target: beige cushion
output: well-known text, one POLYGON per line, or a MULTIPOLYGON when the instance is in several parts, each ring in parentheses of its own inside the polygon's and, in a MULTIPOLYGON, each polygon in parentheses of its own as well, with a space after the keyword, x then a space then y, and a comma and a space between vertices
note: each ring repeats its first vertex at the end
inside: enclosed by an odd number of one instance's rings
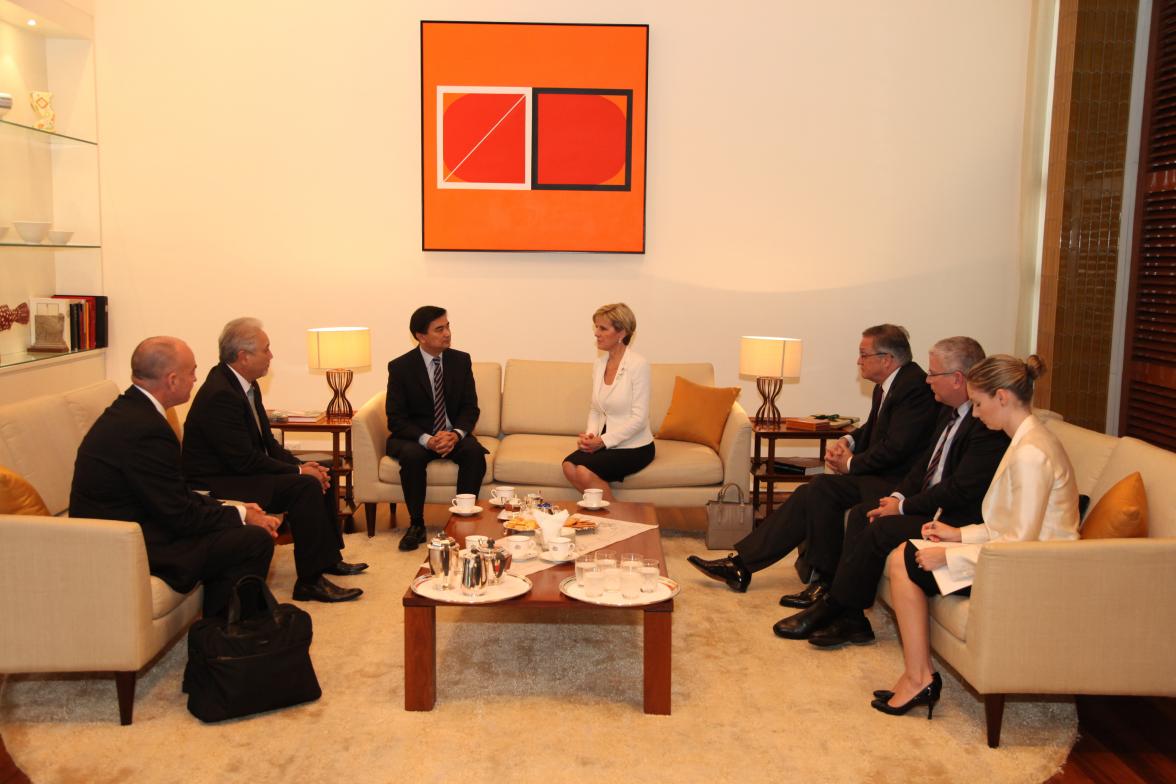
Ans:
POLYGON ((692 442, 707 446, 717 452, 731 407, 739 395, 741 389, 734 387, 713 387, 694 383, 681 377, 676 377, 670 407, 656 435, 660 439, 692 442))
MULTIPOLYGON (((450 460, 438 459, 429 463, 427 467, 427 485, 431 487, 449 485, 456 486, 458 471, 457 464, 450 460)), ((491 482, 495 469, 495 456, 501 444, 497 438, 479 435, 477 439, 488 451, 486 458, 486 471, 483 484, 491 482)), ((400 485, 400 467, 398 461, 386 455, 380 459, 378 471, 380 481, 396 485, 400 485)))
POLYGON ((1145 488, 1149 512, 1148 527, 1148 537, 1176 537, 1176 467, 1176 453, 1165 450, 1134 438, 1120 438, 1107 463, 1105 471, 1090 493, 1092 502, 1096 503, 1121 479, 1136 470, 1141 474, 1145 488))
POLYGON ((1142 478, 1139 472, 1134 472, 1118 482, 1105 493, 1088 515, 1081 528, 1081 539, 1146 537, 1148 528, 1148 508, 1146 494, 1142 478))
POLYGON ((31 515, 48 515, 49 511, 40 496, 30 483, 17 473, 0 465, 0 514, 31 515))
POLYGON ((592 363, 554 362, 511 359, 507 362, 504 383, 502 421, 502 431, 507 434, 576 435, 585 430, 591 399, 592 363))
POLYGON ((150 584, 152 608, 152 619, 159 619, 169 614, 181 605, 188 596, 200 590, 199 586, 195 588, 188 594, 182 594, 175 591, 163 580, 154 576, 150 576, 150 584))
POLYGON ((1093 496, 1095 486, 1119 440, 1118 438, 1073 425, 1055 417, 1043 420, 1048 430, 1058 438, 1070 459, 1075 472, 1075 479, 1080 493, 1093 496))
POLYGON ((690 442, 655 439, 655 460, 644 469, 627 477, 621 486, 627 489, 635 489, 702 486, 719 484, 723 481, 724 467, 718 454, 707 446, 690 442))
POLYGON ((511 434, 503 438, 495 463, 495 483, 570 487, 562 471, 563 459, 577 449, 576 436, 558 435, 511 434))
POLYGON ((966 637, 966 631, 970 605, 970 597, 962 596, 942 596, 933 599, 930 603, 930 614, 938 623, 959 640, 964 641, 966 637))

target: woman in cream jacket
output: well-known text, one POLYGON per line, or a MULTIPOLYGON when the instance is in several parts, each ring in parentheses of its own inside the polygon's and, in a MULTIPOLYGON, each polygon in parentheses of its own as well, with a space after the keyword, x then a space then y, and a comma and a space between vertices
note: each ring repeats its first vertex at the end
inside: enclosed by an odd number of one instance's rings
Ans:
POLYGON ((892 598, 902 640, 905 668, 894 689, 874 692, 873 708, 897 716, 917 705, 927 705, 929 719, 943 684, 938 673, 933 671, 929 639, 928 597, 942 593, 935 578, 935 570, 958 586, 951 593, 969 593, 981 547, 984 543, 1042 540, 1072 540, 1078 537, 1078 494, 1071 462, 1057 438, 1030 412, 1034 382, 1045 369, 1039 357, 1032 355, 1025 361, 1006 355, 993 355, 974 366, 968 373, 968 386, 974 413, 989 429, 1003 429, 1012 439, 993 477, 982 504, 983 522, 957 528, 934 520, 922 527, 923 538, 932 542, 953 542, 959 546, 917 548, 910 542, 894 550, 888 561, 892 598))
POLYGON ((578 436, 577 450, 564 459, 563 470, 566 478, 577 490, 600 489, 606 502, 614 499, 609 482, 619 481, 645 467, 653 460, 655 449, 649 421, 650 386, 650 368, 647 360, 628 347, 636 331, 636 319, 631 309, 623 303, 604 305, 593 314, 596 348, 604 353, 594 363, 592 379, 592 396, 586 430, 578 436))

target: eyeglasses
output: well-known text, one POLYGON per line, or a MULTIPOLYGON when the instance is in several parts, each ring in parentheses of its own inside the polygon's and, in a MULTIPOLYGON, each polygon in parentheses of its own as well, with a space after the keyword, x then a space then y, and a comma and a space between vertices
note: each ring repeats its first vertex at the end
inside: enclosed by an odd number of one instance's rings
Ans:
POLYGON ((940 376, 946 376, 953 375, 962 371, 946 371, 944 372, 938 372, 933 373, 931 372, 925 374, 928 378, 940 376))
POLYGON ((891 352, 885 352, 863 353, 859 352, 859 360, 862 360, 878 356, 887 356, 891 355, 891 352))

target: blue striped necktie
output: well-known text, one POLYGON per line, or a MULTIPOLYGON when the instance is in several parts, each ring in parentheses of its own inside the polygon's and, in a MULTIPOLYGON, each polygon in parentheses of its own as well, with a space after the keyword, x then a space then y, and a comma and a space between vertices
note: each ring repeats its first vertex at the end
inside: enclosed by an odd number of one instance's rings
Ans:
POLYGON ((434 435, 444 431, 446 423, 445 398, 444 397, 442 365, 439 356, 432 359, 433 373, 434 413, 434 435))

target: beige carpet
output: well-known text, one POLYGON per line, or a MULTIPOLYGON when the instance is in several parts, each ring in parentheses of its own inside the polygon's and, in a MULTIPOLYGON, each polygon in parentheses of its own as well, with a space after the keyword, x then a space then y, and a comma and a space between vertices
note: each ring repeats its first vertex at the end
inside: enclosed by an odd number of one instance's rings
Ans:
MULTIPOLYGON (((779 566, 756 575, 751 592, 740 596, 700 576, 684 560, 704 547, 694 536, 666 537, 669 572, 684 584, 674 612, 673 716, 645 716, 642 711, 641 627, 638 618, 589 609, 531 623, 503 610, 440 609, 438 707, 428 714, 403 711, 402 594, 420 558, 396 551, 397 535, 384 530, 370 541, 362 533, 348 536, 347 559, 372 563, 370 573, 338 581, 368 590, 358 602, 340 606, 304 605, 314 614, 315 638, 312 654, 325 696, 316 703, 219 725, 204 725, 189 714, 179 687, 187 650, 182 641, 139 680, 133 726, 119 726, 113 680, 12 677, 0 685, 0 730, 13 757, 34 782, 234 782, 353 781, 686 782, 922 782, 1043 782, 1063 763, 1077 733, 1073 702, 1009 702, 1000 749, 986 748, 982 703, 945 671, 944 696, 931 723, 923 716, 889 717, 869 709, 870 690, 891 686, 900 666, 900 653, 889 612, 872 611, 879 644, 830 652, 775 638, 769 626, 785 613, 775 604, 780 593, 799 588, 793 569, 779 566)), ((291 547, 278 551, 271 582, 279 601, 288 601, 293 580, 291 547)))

